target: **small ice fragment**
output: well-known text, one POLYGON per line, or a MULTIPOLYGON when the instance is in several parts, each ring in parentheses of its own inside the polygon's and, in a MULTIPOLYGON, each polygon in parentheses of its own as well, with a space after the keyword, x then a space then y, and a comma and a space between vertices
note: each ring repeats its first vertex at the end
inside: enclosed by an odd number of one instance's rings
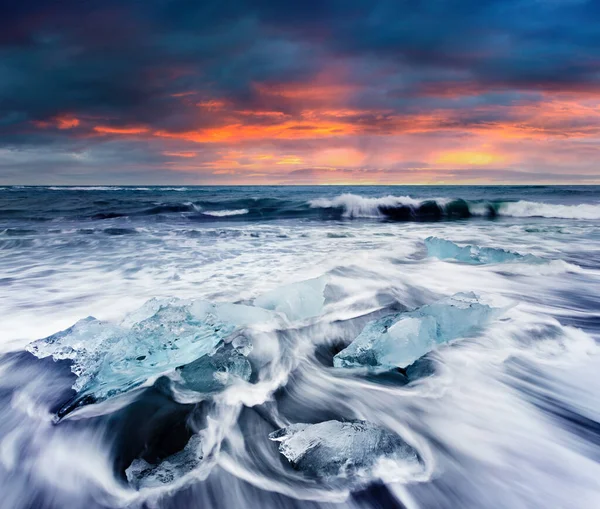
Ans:
POLYGON ((157 465, 153 465, 142 459, 137 459, 126 469, 125 474, 128 481, 131 485, 138 489, 143 488, 153 488, 168 485, 181 478, 196 468, 201 462, 203 458, 200 435, 194 434, 190 439, 184 449, 166 458, 157 465))
POLYGON ((465 263, 474 264, 508 263, 515 262, 541 263, 543 260, 533 255, 529 254, 524 255, 502 249, 486 247, 481 247, 474 245, 467 245, 461 246, 453 242, 443 239, 435 237, 429 237, 424 240, 429 257, 435 257, 441 260, 454 260, 465 263))

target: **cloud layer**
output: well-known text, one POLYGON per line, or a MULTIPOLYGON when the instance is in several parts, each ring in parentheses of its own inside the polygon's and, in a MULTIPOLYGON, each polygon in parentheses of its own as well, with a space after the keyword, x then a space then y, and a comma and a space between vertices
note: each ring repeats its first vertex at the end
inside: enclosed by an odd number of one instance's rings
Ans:
POLYGON ((600 3, 592 0, 308 0, 301 2, 182 0, 65 0, 58 2, 23 0, 0 7, 0 182, 5 183, 408 183, 600 182, 600 3))

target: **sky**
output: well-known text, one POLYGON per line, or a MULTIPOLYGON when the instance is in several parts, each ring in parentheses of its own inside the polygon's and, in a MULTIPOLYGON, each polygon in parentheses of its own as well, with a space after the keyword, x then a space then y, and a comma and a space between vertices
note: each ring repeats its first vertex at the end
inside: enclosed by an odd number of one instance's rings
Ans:
POLYGON ((0 4, 0 184, 451 184, 600 184, 600 0, 330 0, 276 1, 209 0, 6 0, 0 4))

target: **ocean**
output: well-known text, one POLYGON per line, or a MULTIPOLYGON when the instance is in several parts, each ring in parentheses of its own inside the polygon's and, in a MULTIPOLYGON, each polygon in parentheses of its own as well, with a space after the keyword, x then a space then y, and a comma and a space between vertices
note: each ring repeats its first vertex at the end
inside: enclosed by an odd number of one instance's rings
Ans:
POLYGON ((600 186, 393 186, 235 187, 151 186, 41 187, 11 186, 0 188, 0 507, 8 509, 193 508, 559 508, 596 509, 600 502, 600 186))

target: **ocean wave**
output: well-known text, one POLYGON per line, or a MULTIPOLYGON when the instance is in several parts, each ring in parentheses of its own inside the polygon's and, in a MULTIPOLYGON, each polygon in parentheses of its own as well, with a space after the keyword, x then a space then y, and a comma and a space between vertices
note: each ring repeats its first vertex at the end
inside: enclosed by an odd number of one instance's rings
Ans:
POLYGON ((195 212, 201 210, 196 205, 191 202, 186 202, 180 203, 176 202, 174 203, 161 203, 144 211, 143 214, 148 215, 152 215, 170 213, 195 212))
MULTIPOLYGON (((436 220, 447 218, 467 218, 472 215, 466 200, 441 198, 433 199, 417 199, 407 196, 394 196, 390 195, 378 198, 373 198, 347 193, 331 199, 327 198, 314 199, 309 202, 310 207, 314 209, 336 209, 341 211, 341 217, 350 219, 359 218, 386 219, 398 221, 408 221, 415 220, 419 221, 436 220)), ((489 213, 493 212, 491 207, 489 213)))
POLYGON ((562 205, 564 204, 551 204, 540 202, 522 201, 507 203, 502 203, 499 209, 500 215, 515 217, 540 217, 566 219, 580 219, 589 220, 600 219, 600 205, 592 204, 562 205))
POLYGON ((56 191, 114 191, 126 189, 122 187, 108 186, 51 186, 44 189, 56 191))
POLYGON ((238 209, 234 210, 227 210, 207 211, 203 211, 202 214, 205 215, 217 217, 224 217, 240 215, 244 215, 249 213, 249 209, 238 209))
POLYGON ((312 208, 339 208, 343 209, 343 216, 349 218, 377 218, 383 216, 382 209, 386 209, 405 206, 412 207, 419 206, 422 202, 406 196, 394 196, 390 195, 379 198, 370 198, 348 193, 332 198, 319 198, 308 202, 312 208))
POLYGON ((188 187, 141 187, 119 186, 49 186, 47 187, 41 187, 36 189, 44 189, 56 191, 187 191, 188 187))
POLYGON ((40 211, 41 216, 31 217, 27 207, 15 209, 12 203, 0 212, 0 219, 51 220, 58 218, 68 218, 101 220, 117 218, 175 214, 191 220, 205 221, 209 218, 226 218, 230 220, 259 221, 283 219, 344 220, 376 220, 406 222, 429 222, 481 218, 512 217, 523 218, 536 217, 581 220, 600 220, 600 203, 560 204, 521 200, 499 199, 472 199, 467 192, 445 197, 419 197, 404 195, 369 196, 350 193, 312 198, 291 194, 285 198, 275 193, 270 195, 241 197, 233 195, 222 198, 205 190, 196 191, 191 188, 139 188, 99 186, 89 187, 67 187, 52 187, 43 189, 82 191, 115 191, 114 195, 85 202, 74 193, 72 204, 69 198, 60 196, 66 202, 57 209, 49 199, 48 208, 40 211), (165 197, 170 191, 178 191, 177 199, 165 197), (158 196, 147 199, 154 190, 158 196), (143 190, 149 192, 135 193, 143 190))
POLYGON ((350 219, 365 218, 375 218, 397 220, 403 221, 453 218, 486 217, 506 216, 513 217, 543 217, 550 218, 591 220, 600 219, 600 204, 579 204, 575 205, 553 204, 523 200, 514 202, 498 201, 467 201, 461 198, 450 198, 416 199, 409 196, 396 196, 390 195, 377 198, 366 197, 353 194, 343 194, 333 198, 320 198, 309 201, 310 208, 331 209, 338 209, 342 211, 342 217, 350 219))

